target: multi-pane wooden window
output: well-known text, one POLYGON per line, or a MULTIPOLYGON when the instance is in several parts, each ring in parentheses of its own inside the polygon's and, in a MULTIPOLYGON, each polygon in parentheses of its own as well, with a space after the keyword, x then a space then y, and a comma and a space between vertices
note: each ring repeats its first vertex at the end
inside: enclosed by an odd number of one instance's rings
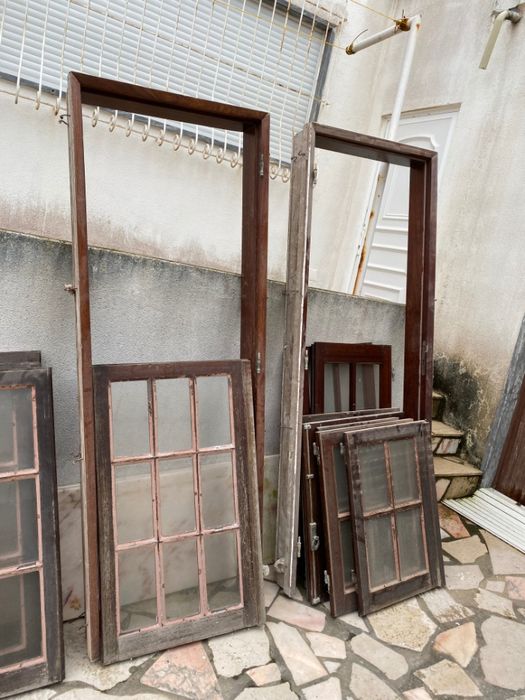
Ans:
POLYGON ((437 586, 443 582, 438 525, 428 422, 420 421, 345 433, 346 459, 350 481, 351 502, 354 515, 354 544, 357 560, 358 598, 361 615, 437 586))
POLYGON ((63 679, 63 665, 60 590, 58 566, 58 525, 51 383, 51 370, 36 368, 0 371, 0 697, 50 684, 63 679))
POLYGON ((261 622, 260 587, 261 565, 252 418, 250 412, 251 392, 247 361, 150 365, 118 365, 94 367, 96 407, 97 467, 101 500, 99 507, 102 576, 108 585, 103 597, 103 657, 105 662, 131 656, 138 651, 150 651, 252 625, 261 622))

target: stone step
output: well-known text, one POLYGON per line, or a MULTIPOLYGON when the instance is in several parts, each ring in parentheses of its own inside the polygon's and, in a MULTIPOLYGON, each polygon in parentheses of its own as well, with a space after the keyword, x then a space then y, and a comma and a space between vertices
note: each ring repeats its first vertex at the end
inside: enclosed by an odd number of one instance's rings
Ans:
POLYGON ((445 410, 446 396, 441 392, 433 389, 432 398, 432 418, 436 420, 440 420, 443 414, 444 408, 445 410))
POLYGON ((449 454, 455 455, 459 449, 464 432, 437 420, 432 420, 432 449, 433 453, 438 455, 449 454))
POLYGON ((481 480, 482 474, 481 470, 456 456, 440 456, 434 455, 434 470, 436 482, 436 491, 438 500, 463 498, 472 495, 479 486, 481 480))

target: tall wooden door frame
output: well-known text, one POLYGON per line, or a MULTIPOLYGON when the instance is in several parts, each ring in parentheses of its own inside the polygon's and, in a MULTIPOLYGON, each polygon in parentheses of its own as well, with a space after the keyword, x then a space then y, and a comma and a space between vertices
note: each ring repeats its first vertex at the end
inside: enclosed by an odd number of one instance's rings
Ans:
POLYGON ((276 544, 275 579, 289 596, 294 593, 296 582, 296 561, 298 553, 300 469, 306 326, 306 305, 308 282, 315 148, 410 167, 409 219, 407 265, 407 297, 405 323, 404 386, 403 412, 405 416, 418 420, 432 418, 432 392, 437 176, 437 154, 432 151, 310 122, 294 138, 291 175, 285 322, 283 364, 280 455, 276 544))
POLYGON ((264 433, 267 267, 269 155, 269 132, 270 118, 267 113, 147 88, 79 73, 70 72, 68 82, 69 163, 71 200, 73 264, 76 316, 77 362, 79 393, 85 597, 88 655, 93 660, 100 657, 100 592, 98 550, 94 418, 87 220, 82 105, 87 104, 113 110, 136 113, 150 117, 190 122, 198 125, 243 132, 242 245, 241 285, 240 358, 251 360, 258 471, 258 493, 262 511, 264 464, 264 433))

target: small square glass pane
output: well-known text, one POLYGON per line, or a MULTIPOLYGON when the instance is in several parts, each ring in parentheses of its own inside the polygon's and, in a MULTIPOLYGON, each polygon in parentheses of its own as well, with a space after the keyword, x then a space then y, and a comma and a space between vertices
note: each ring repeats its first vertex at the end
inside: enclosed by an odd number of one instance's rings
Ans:
POLYGON ((192 537, 175 542, 167 543, 162 545, 166 618, 170 620, 179 619, 196 615, 200 612, 200 599, 197 552, 197 539, 192 537))
POLYGON ((388 446, 390 454, 393 485, 394 499, 396 503, 417 500, 419 497, 419 491, 417 477, 417 468, 415 448, 415 443, 413 438, 389 441, 388 446))
POLYGON ((347 468, 344 456, 341 452, 341 447, 339 444, 334 446, 333 451, 334 466, 336 486, 337 496, 337 507, 339 513, 346 513, 350 511, 349 498, 349 489, 347 468))
POLYGON ((378 364, 364 363, 358 363, 356 366, 356 410, 360 410, 378 408, 380 403, 379 384, 380 386, 380 367, 378 364))
POLYGON ((230 422, 230 387, 229 376, 206 376, 196 379, 198 440, 200 448, 232 444, 232 434, 230 422))
POLYGON ((135 381, 111 382, 112 457, 128 457, 150 455, 149 414, 147 381, 135 381))
POLYGON ((348 519, 340 521, 339 525, 340 529, 341 546, 343 563, 343 578, 345 587, 352 587, 355 583, 355 573, 354 554, 352 534, 352 522, 348 519))
POLYGON ((366 513, 391 506, 387 480, 384 446, 381 442, 377 444, 366 445, 357 447, 362 486, 362 495, 363 511, 366 513))
POLYGON ((38 571, 0 579, 0 668, 42 656, 42 617, 40 587, 40 575, 38 571))
POLYGON ((0 388, 0 473, 15 472, 35 469, 35 458, 33 402, 33 393, 31 387, 24 387, 14 389, 0 388))
POLYGON ((29 478, 13 481, 0 481, 0 568, 19 566, 37 561, 39 553, 38 538, 36 490, 35 479, 29 478))
POLYGON ((195 507, 195 492, 193 462, 193 457, 179 457, 181 458, 159 460, 158 465, 160 488, 160 521, 161 531, 164 536, 193 532, 196 528, 195 507))
POLYGON ((153 534, 153 501, 151 481, 151 467, 149 462, 134 464, 113 466, 115 477, 115 499, 117 522, 117 544, 122 544, 151 538, 153 534))
POLYGON ((351 410, 350 401, 350 365, 347 363, 325 363, 324 368, 324 412, 329 412, 346 411, 351 410))
POLYGON ((241 603, 237 545, 237 530, 209 535, 204 537, 205 549, 208 607, 212 612, 238 605, 241 603))
POLYGON ((200 468, 200 476, 202 495, 202 507, 204 528, 209 529, 222 527, 233 524, 236 520, 234 498, 232 451, 216 453, 200 453, 198 457, 200 468))
POLYGON ((419 507, 400 511, 396 511, 396 519, 399 548, 401 577, 405 578, 427 570, 428 569, 425 556, 421 518, 421 511, 419 507))
POLYGON ((394 545, 392 532, 391 519, 391 515, 387 515, 372 518, 365 520, 365 543, 368 562, 368 566, 370 581, 370 588, 374 589, 380 586, 396 581, 397 579, 394 555, 394 545))
POLYGON ((153 546, 128 549, 118 552, 118 577, 120 612, 120 632, 129 632, 156 625, 157 620, 156 576, 155 557, 155 550, 153 546))
POLYGON ((193 446, 191 417, 190 394, 190 384, 187 378, 156 380, 157 430, 157 453, 164 453, 191 450, 193 446))

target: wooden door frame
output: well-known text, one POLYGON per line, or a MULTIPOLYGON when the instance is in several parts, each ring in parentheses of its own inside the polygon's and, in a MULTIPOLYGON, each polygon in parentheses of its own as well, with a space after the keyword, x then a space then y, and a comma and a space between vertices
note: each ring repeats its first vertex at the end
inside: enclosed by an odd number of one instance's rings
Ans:
POLYGON ((92 360, 87 217, 82 104, 158 118, 189 122, 203 126, 243 132, 242 239, 241 286, 240 358, 250 360, 251 364, 257 450, 258 488, 261 518, 264 474, 264 434, 267 268, 269 157, 269 132, 270 118, 267 113, 185 96, 70 71, 67 92, 73 264, 76 322, 78 389, 79 393, 85 599, 88 655, 92 661, 100 657, 100 594, 98 548, 92 360))
POLYGON ((437 175, 437 152, 310 122, 294 138, 291 175, 285 322, 283 361, 281 427, 275 569, 274 577, 286 594, 291 595, 295 592, 298 539, 301 440, 306 330, 306 311, 312 206, 312 192, 315 176, 314 155, 317 148, 410 168, 410 177, 405 336, 403 414, 415 420, 430 419, 432 414, 432 382, 436 237, 437 175))

